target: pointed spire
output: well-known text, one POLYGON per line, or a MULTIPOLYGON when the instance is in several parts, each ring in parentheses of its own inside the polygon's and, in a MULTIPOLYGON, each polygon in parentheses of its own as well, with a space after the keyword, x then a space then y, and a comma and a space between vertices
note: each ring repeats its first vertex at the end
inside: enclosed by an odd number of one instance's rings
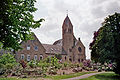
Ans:
POLYGON ((72 26, 72 24, 68 16, 69 15, 67 15, 64 21, 63 25, 67 25, 69 28, 71 24, 72 26))

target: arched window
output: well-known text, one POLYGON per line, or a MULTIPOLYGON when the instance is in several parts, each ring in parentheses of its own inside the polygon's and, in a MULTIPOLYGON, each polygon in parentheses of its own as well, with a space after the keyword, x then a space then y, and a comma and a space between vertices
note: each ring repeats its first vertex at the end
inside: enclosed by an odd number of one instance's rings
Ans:
POLYGON ((78 62, 80 62, 80 59, 78 59, 78 62))
POLYGON ((72 62, 72 59, 70 57, 69 60, 70 61, 72 62))
POLYGON ((81 52, 82 52, 82 51, 81 47, 78 47, 78 51, 81 52))
POLYGON ((85 59, 81 59, 82 63, 84 60, 85 59))
POLYGON ((37 60, 37 55, 34 55, 34 60, 37 60))
POLYGON ((24 59, 25 58, 24 54, 21 54, 21 59, 24 59))
POLYGON ((30 61, 30 55, 27 55, 27 61, 30 61))
POLYGON ((40 60, 44 59, 43 58, 43 55, 40 55, 40 60))
POLYGON ((65 55, 65 61, 67 59, 65 55))

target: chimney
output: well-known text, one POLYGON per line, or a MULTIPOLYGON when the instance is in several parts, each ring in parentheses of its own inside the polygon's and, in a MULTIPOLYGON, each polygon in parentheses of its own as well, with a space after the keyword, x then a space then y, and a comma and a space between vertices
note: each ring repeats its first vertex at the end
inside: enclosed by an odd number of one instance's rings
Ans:
POLYGON ((80 38, 77 39, 80 41, 80 38))

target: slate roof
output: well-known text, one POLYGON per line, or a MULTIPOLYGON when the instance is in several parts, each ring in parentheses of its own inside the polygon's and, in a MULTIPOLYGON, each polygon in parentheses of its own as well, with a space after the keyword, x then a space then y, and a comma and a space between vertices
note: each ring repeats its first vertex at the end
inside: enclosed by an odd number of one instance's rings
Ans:
POLYGON ((62 46, 62 39, 60 39, 56 41, 52 44, 54 45, 57 45, 62 46))
POLYGON ((62 47, 59 45, 46 44, 42 44, 45 49, 46 49, 46 53, 50 53, 61 54, 62 51, 62 47))

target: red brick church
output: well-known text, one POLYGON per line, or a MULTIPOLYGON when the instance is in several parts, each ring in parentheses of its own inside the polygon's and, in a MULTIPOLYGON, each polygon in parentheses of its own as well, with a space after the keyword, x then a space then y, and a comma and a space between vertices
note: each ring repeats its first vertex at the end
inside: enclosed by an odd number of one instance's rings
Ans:
POLYGON ((77 40, 74 35, 73 30, 73 26, 68 16, 69 15, 67 15, 63 23, 62 28, 62 39, 56 41, 52 44, 42 44, 38 39, 35 34, 33 35, 34 39, 35 40, 29 40, 26 42, 22 42, 21 45, 23 49, 17 52, 16 57, 18 61, 22 59, 29 61, 32 60, 39 60, 44 59, 49 56, 50 57, 54 56, 56 54, 60 54, 62 55, 62 59, 63 63, 64 61, 79 62, 80 62, 86 59, 85 52, 85 47, 81 41, 80 38, 77 40))

